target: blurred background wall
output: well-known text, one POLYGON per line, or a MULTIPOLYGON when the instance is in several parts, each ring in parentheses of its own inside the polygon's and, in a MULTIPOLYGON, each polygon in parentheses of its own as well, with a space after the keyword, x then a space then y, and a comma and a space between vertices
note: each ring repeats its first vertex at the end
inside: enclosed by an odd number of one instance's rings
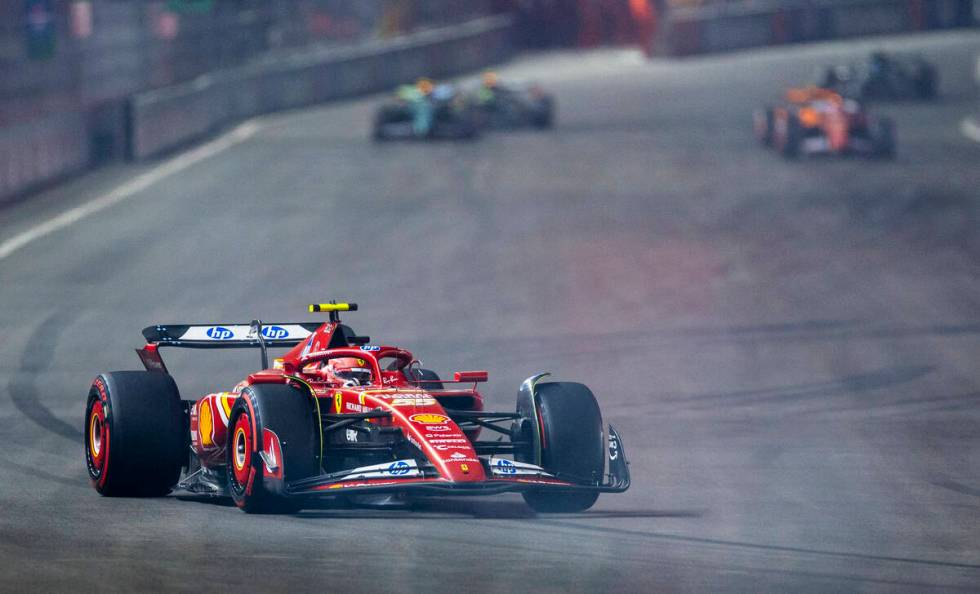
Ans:
POLYGON ((975 0, 497 0, 496 5, 512 11, 517 15, 517 33, 523 45, 532 47, 553 46, 571 46, 590 47, 607 44, 635 43, 649 53, 676 55, 722 51, 737 48, 881 33, 972 26, 980 19, 976 12, 975 0))
POLYGON ((421 74, 440 76, 484 66, 506 57, 511 42, 522 47, 592 47, 605 44, 636 44, 649 54, 684 55, 869 34, 969 26, 978 23, 977 2, 968 0, 278 0, 0 0, 0 200, 23 194, 42 184, 113 159, 152 157, 245 117, 357 93, 378 91, 421 74), (364 48, 341 64, 323 53, 326 48, 364 48), (414 45, 401 42, 408 36, 417 39, 414 45))
POLYGON ((490 1, 478 0, 248 0, 0 0, 0 200, 49 180, 126 154, 126 107, 133 94, 189 81, 204 74, 239 66, 261 58, 270 59, 311 46, 345 46, 465 22, 491 13, 490 1))

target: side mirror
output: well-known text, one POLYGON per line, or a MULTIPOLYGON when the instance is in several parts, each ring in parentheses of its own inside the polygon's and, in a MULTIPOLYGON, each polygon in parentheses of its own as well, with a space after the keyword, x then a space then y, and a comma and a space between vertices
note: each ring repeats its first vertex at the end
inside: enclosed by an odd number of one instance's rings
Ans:
POLYGON ((473 382, 474 383, 484 382, 488 381, 488 371, 459 371, 454 373, 454 382, 465 383, 473 382))

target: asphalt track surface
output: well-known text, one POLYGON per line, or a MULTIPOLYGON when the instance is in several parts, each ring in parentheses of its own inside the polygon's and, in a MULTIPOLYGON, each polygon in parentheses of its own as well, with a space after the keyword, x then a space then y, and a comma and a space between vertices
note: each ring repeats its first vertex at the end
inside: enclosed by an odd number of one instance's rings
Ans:
MULTIPOLYGON (((556 131, 497 134, 472 143, 370 143, 366 138, 375 98, 266 118, 254 137, 0 260, 0 590, 110 591, 649 592, 904 592, 980 590, 980 146, 960 134, 959 122, 977 107, 972 75, 980 34, 963 32, 750 52, 689 60, 647 62, 625 51, 531 56, 505 67, 504 75, 535 77, 557 93, 561 110, 556 131), (490 407, 511 411, 519 381, 542 369, 593 386, 606 419, 620 430, 632 464, 633 487, 624 495, 605 495, 584 515, 534 516, 518 496, 432 500, 401 510, 326 507, 287 517, 249 516, 232 507, 168 498, 144 500, 99 498, 85 478, 81 432, 86 387, 99 371, 136 368, 141 327, 157 322, 303 320, 305 303, 331 298, 357 300, 363 309, 345 320, 377 342, 407 346, 438 371, 488 368, 490 407), (861 57, 872 47, 921 49, 942 68, 942 99, 934 104, 902 103, 879 106, 898 121, 899 155, 895 162, 818 158, 789 163, 756 145, 750 129, 750 111, 828 62, 861 57)), ((131 178, 139 170, 123 168, 100 173, 0 211, 0 240, 131 178)), ((165 353, 185 398, 228 387, 258 363, 254 353, 175 353, 165 353)))

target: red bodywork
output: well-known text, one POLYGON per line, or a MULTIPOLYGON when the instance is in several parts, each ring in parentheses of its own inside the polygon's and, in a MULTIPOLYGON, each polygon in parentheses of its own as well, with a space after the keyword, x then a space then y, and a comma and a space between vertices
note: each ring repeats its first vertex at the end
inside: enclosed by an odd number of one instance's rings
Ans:
MULTIPOLYGON (((441 384, 472 383, 469 387, 425 391, 409 381, 404 370, 415 361, 411 351, 389 346, 373 346, 326 348, 340 324, 329 321, 275 362, 273 368, 252 373, 229 392, 212 393, 195 402, 190 409, 191 446, 204 467, 217 468, 225 465, 229 438, 228 423, 231 410, 242 389, 252 384, 301 382, 309 386, 316 396, 320 410, 336 414, 357 413, 378 410, 390 413, 390 417, 370 420, 380 425, 400 427, 409 441, 419 447, 445 480, 459 483, 484 481, 488 478, 471 444, 480 435, 479 427, 464 431, 446 415, 446 410, 484 411, 483 398, 476 389, 476 383, 487 380, 487 372, 458 372, 454 380, 440 380, 441 384), (335 382, 325 381, 317 369, 324 361, 340 357, 354 357, 362 360, 371 368, 373 378, 370 385, 345 387, 335 382)), ((336 486, 374 484, 378 481, 363 481, 336 486)), ((271 446, 272 437, 264 437, 265 446, 271 446)), ((153 355, 157 354, 156 345, 148 345, 153 355)))
MULTIPOLYGON (((252 373, 227 392, 215 392, 185 404, 190 450, 186 478, 176 486, 188 492, 239 497, 235 503, 246 507, 255 490, 283 498, 354 493, 362 494, 413 491, 421 493, 490 494, 508 491, 539 492, 545 488, 559 491, 624 492, 629 486, 629 473, 619 437, 611 426, 597 437, 606 449, 609 472, 593 471, 592 476, 545 469, 543 452, 550 444, 540 411, 536 410, 535 383, 547 373, 530 377, 520 387, 516 412, 487 412, 476 384, 487 381, 487 371, 462 371, 447 381, 422 368, 411 352, 397 347, 368 345, 368 337, 357 336, 334 315, 325 323, 158 325, 143 329, 148 344, 137 351, 148 372, 168 373, 159 348, 261 348, 264 369, 252 373), (269 365, 268 348, 289 348, 269 365), (312 435, 303 416, 312 415, 312 435), (493 435, 480 441, 481 432, 493 435), (276 384, 293 389, 271 388, 276 384)), ((96 467, 108 449, 108 439, 89 448, 96 467)), ((356 304, 330 304, 322 307, 328 312, 356 310, 356 304)), ((103 427, 98 409, 92 416, 94 429, 103 427)))

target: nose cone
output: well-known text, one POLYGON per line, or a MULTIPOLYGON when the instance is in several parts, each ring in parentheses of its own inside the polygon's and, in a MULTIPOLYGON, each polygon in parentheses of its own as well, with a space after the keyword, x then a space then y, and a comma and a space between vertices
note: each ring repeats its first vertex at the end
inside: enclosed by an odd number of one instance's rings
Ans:
MULTIPOLYGON (((436 410, 423 410, 407 415, 408 431, 443 477, 454 482, 475 482, 487 480, 483 468, 469 440, 457 424, 441 411, 441 406, 436 410)), ((429 409, 436 407, 423 407, 429 409)))

